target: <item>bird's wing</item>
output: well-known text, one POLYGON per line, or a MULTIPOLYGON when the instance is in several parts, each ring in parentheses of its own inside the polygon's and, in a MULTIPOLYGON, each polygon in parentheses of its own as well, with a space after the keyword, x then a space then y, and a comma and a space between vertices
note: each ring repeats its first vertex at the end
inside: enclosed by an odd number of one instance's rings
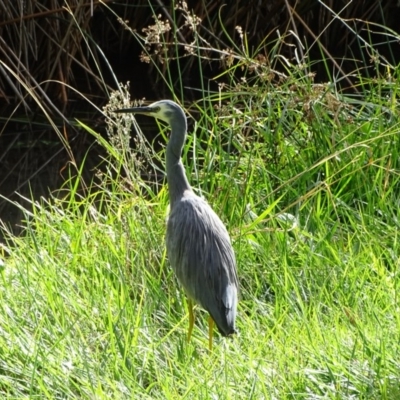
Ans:
POLYGON ((235 258, 228 233, 222 222, 207 203, 195 195, 178 203, 171 212, 168 222, 167 231, 167 252, 172 267, 188 295, 196 301, 210 313, 222 333, 229 334, 234 331, 234 323, 236 314, 238 283, 237 279, 235 258))

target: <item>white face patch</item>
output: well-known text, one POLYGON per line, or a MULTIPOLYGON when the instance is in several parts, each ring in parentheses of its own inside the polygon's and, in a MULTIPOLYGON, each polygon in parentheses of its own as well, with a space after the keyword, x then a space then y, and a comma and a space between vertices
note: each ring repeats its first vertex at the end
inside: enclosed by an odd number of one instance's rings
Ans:
POLYGON ((156 109, 152 114, 155 118, 159 119, 168 123, 170 122, 170 118, 171 112, 169 105, 163 102, 156 102, 152 104, 149 107, 156 109))

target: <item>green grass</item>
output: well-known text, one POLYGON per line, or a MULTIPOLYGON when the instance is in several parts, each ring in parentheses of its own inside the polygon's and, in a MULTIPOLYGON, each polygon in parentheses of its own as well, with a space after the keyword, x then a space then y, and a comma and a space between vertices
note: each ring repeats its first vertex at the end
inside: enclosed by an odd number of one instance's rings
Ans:
MULTIPOLYGON (((386 75, 367 82, 358 76, 362 93, 356 97, 342 94, 335 84, 315 85, 311 76, 292 65, 285 78, 278 81, 265 79, 268 68, 259 64, 259 75, 246 81, 235 76, 252 62, 244 56, 225 75, 229 82, 220 93, 204 93, 204 98, 188 110, 197 120, 190 132, 183 159, 193 188, 204 195, 229 227, 237 259, 241 291, 237 322, 239 334, 231 340, 215 336, 214 352, 207 351, 207 318, 199 308, 191 344, 186 342, 188 320, 186 298, 169 267, 164 242, 168 198, 167 189, 147 179, 163 165, 164 151, 157 153, 136 129, 133 150, 126 145, 133 124, 130 115, 109 120, 109 142, 87 128, 109 154, 97 179, 88 188, 82 183, 80 168, 60 192, 48 201, 32 202, 32 211, 25 210, 24 234, 18 238, 9 233, 7 243, 1 247, 4 266, 1 271, 0 308, 0 392, 3 398, 177 399, 397 399, 400 395, 399 375, 400 351, 398 199, 400 186, 399 123, 397 104, 398 82, 390 86, 386 75)), ((106 113, 120 105, 127 93, 113 93, 106 113)), ((159 125, 161 134, 156 140, 165 143, 169 130, 159 125)))
MULTIPOLYGON (((138 151, 125 152, 116 145, 110 148, 110 172, 84 196, 79 194, 79 176, 67 182, 65 198, 33 203, 33 213, 26 212, 25 233, 21 238, 11 237, 3 248, 5 265, 2 274, 0 325, 0 388, 3 398, 258 398, 378 398, 395 399, 400 394, 398 387, 400 318, 398 311, 398 224, 397 217, 398 167, 388 148, 396 152, 398 123, 388 123, 383 113, 369 119, 362 111, 355 114, 353 123, 332 129, 329 113, 316 112, 317 126, 307 123, 308 137, 302 137, 304 129, 294 115, 282 122, 281 135, 273 144, 281 150, 271 149, 268 126, 279 126, 279 117, 266 108, 253 122, 253 134, 243 138, 243 126, 237 125, 228 135, 229 120, 220 124, 205 112, 199 117, 204 124, 190 137, 191 157, 186 159, 189 177, 197 189, 204 179, 203 193, 226 222, 232 235, 237 256, 241 290, 238 320, 239 335, 232 340, 225 340, 216 335, 214 352, 208 353, 206 318, 200 309, 192 342, 188 344, 185 339, 188 322, 185 297, 169 268, 164 249, 165 219, 168 200, 166 189, 154 193, 141 178, 145 162, 137 161, 138 151), (299 225, 285 230, 278 217, 281 212, 292 212, 299 225), (129 154, 131 162, 128 175, 120 175, 129 154), (259 217, 250 218, 245 212, 248 203, 259 217), (312 143, 332 140, 333 135, 337 136, 335 145, 312 143), (372 154, 366 159, 366 145, 372 154), (356 118, 368 121, 362 125, 356 118)), ((242 125, 254 110, 242 106, 242 125)))

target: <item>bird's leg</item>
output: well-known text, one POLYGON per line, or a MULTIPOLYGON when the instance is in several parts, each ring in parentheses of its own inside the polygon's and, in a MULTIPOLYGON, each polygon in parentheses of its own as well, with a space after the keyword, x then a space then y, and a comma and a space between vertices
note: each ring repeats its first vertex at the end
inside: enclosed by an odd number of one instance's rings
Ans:
POLYGON ((194 302, 190 299, 188 299, 189 317, 189 324, 188 335, 187 340, 189 344, 191 337, 191 335, 193 330, 194 322, 193 303, 194 302))
POLYGON ((214 321, 210 315, 208 320, 209 324, 209 350, 212 351, 213 339, 213 335, 214 321))

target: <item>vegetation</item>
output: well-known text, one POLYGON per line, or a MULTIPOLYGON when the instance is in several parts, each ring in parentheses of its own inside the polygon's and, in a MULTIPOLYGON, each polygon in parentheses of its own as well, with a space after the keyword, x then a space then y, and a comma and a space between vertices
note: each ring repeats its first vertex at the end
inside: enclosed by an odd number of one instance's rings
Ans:
MULTIPOLYGON (((206 197, 228 226, 237 257, 241 291, 238 320, 239 334, 231 340, 217 336, 212 354, 207 349, 207 319, 199 308, 191 344, 186 342, 188 319, 185 296, 169 267, 164 244, 168 191, 163 178, 164 151, 169 129, 152 121, 152 128, 161 132, 150 144, 132 117, 113 115, 112 110, 130 103, 128 86, 122 84, 111 95, 105 110, 108 138, 101 137, 87 122, 76 121, 77 127, 90 133, 107 156, 90 184, 83 178, 84 156, 62 188, 49 199, 16 201, 12 204, 24 213, 23 234, 18 237, 3 226, 7 241, 0 246, 2 264, 0 298, 0 391, 2 398, 113 398, 174 399, 178 398, 291 399, 396 399, 400 396, 399 373, 399 221, 400 159, 398 95, 400 69, 381 57, 373 42, 364 42, 360 50, 373 56, 374 75, 364 76, 359 69, 351 74, 332 74, 326 53, 322 52, 320 63, 327 65, 328 83, 314 83, 313 63, 302 43, 297 44, 301 58, 282 57, 286 36, 270 37, 268 58, 259 49, 249 50, 245 34, 238 28, 239 40, 228 51, 214 48, 201 36, 200 21, 182 5, 179 11, 186 27, 190 26, 193 42, 179 55, 199 62, 207 57, 219 58, 226 68, 215 80, 216 91, 210 90, 206 79, 201 79, 200 99, 185 107, 190 119, 190 131, 183 159, 194 190, 206 197)), ((175 100, 183 98, 183 82, 174 86, 173 63, 164 62, 175 42, 164 40, 168 30, 157 21, 142 34, 127 29, 143 47, 143 58, 159 69, 175 100)), ((179 24, 171 28, 176 38, 179 24)))

